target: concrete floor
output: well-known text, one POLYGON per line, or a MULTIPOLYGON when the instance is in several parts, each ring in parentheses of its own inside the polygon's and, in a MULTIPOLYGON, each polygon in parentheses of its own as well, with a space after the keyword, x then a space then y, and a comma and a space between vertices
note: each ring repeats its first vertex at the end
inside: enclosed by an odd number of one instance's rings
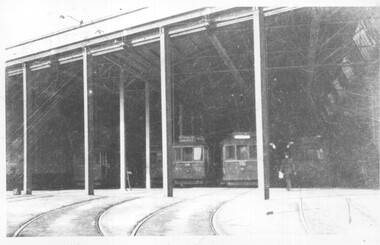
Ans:
POLYGON ((86 196, 83 190, 51 191, 34 191, 32 196, 14 196, 9 191, 6 198, 7 206, 7 236, 39 237, 114 236, 190 236, 208 237, 202 240, 206 245, 215 236, 236 236, 252 238, 264 237, 275 243, 286 241, 295 241, 303 236, 328 235, 348 236, 361 241, 374 241, 379 244, 380 210, 380 190, 314 189, 295 189, 289 192, 283 189, 270 189, 271 200, 261 200, 257 189, 251 188, 184 188, 174 190, 174 198, 164 198, 161 189, 136 189, 132 191, 106 190, 96 190, 94 196, 86 196))

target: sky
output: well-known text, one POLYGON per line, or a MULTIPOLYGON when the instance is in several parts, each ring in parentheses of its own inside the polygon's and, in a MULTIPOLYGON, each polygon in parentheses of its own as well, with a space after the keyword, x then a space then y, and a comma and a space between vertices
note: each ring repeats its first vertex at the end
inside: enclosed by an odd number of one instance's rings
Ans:
MULTIPOLYGON (((87 23, 97 19, 118 13, 124 11, 134 10, 145 6, 143 2, 137 1, 115 0, 65 0, 14 0, 10 1, 6 0, 2 10, 7 9, 1 13, 6 34, 6 39, 4 41, 5 46, 12 45, 60 30, 79 25, 79 21, 87 23)), ((153 7, 160 7, 156 4, 153 4, 153 7)))

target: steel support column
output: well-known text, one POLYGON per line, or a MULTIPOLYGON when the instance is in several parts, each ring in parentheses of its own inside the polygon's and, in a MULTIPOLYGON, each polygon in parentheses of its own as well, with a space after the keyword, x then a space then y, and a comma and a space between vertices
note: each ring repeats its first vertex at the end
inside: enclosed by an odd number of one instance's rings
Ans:
MULTIPOLYGON (((376 118, 375 122, 377 131, 378 132, 374 134, 377 134, 377 145, 378 155, 380 158, 380 97, 379 99, 380 95, 380 39, 377 44, 378 48, 378 81, 379 82, 375 83, 375 92, 374 96, 375 100, 375 106, 374 111, 375 109, 374 117, 376 118)), ((379 190, 380 188, 380 161, 378 162, 379 166, 379 170, 378 177, 379 177, 378 181, 379 185, 379 190)))
POLYGON ((83 86, 84 108, 84 152, 85 186, 85 192, 89 195, 94 195, 94 184, 93 167, 95 162, 94 147, 95 134, 94 115, 94 85, 92 77, 92 57, 88 54, 86 46, 83 50, 83 86))
POLYGON ((171 64, 170 41, 167 29, 164 27, 160 27, 160 53, 161 85, 161 104, 162 126, 162 154, 163 176, 163 181, 164 197, 172 197, 173 195, 172 163, 173 158, 172 139, 172 102, 171 97, 172 97, 171 64))
POLYGON ((150 189, 151 187, 151 179, 150 170, 151 172, 150 159, 150 90, 149 85, 146 81, 145 86, 145 128, 146 156, 146 189, 150 189))
POLYGON ((254 66, 255 76, 254 80, 255 88, 256 137, 257 143, 257 160, 258 182, 259 193, 265 200, 269 198, 269 153, 268 148, 269 144, 268 133, 268 117, 267 94, 266 62, 266 47, 264 19, 263 9, 261 8, 254 7, 253 16, 253 29, 254 51, 254 66))
POLYGON ((24 123, 23 124, 24 146, 23 153, 24 151, 24 168, 23 185, 23 189, 26 194, 32 194, 32 178, 33 172, 32 167, 32 160, 30 148, 31 139, 30 135, 31 129, 30 125, 30 121, 27 116, 30 115, 33 106, 31 86, 30 86, 32 82, 31 77, 31 73, 30 69, 27 64, 24 63, 23 66, 23 119, 24 123))
POLYGON ((119 120, 120 144, 120 190, 126 190, 126 168, 125 147, 125 109, 124 86, 124 82, 125 78, 123 69, 120 69, 119 86, 119 116, 120 122, 119 120))

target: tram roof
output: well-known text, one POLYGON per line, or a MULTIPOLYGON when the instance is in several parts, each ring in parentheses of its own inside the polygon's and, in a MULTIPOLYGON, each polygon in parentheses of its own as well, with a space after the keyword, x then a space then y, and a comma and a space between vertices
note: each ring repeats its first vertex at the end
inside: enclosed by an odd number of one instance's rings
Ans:
POLYGON ((177 142, 173 142, 173 147, 193 147, 206 146, 208 145, 204 142, 179 142, 175 141, 177 142))
POLYGON ((229 137, 220 142, 220 145, 247 145, 249 144, 256 145, 256 140, 255 138, 245 139, 236 139, 232 137, 229 137))

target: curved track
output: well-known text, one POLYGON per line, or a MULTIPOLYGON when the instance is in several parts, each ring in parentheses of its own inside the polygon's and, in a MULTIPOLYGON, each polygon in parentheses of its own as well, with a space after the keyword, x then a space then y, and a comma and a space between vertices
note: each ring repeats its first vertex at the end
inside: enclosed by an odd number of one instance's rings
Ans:
POLYGON ((189 231, 184 235, 202 235, 198 232, 204 233, 206 235, 219 235, 214 226, 214 217, 223 205, 236 198, 249 192, 247 191, 240 193, 232 198, 225 200, 226 195, 220 195, 222 191, 230 190, 228 189, 222 189, 224 190, 206 194, 195 197, 182 200, 161 208, 147 215, 136 224, 130 235, 134 236, 143 235, 182 235, 182 233, 177 231, 190 226, 189 231), (158 230, 157 226, 163 227, 167 222, 163 222, 161 226, 160 225, 162 220, 166 220, 170 224, 172 222, 179 225, 172 225, 172 230, 167 227, 162 229, 162 231, 154 232, 152 234, 146 232, 150 232, 149 227, 153 227, 158 230), (192 205, 202 207, 199 209, 188 211, 193 212, 187 216, 180 212, 188 206, 194 206, 192 205), (186 216, 182 218, 188 223, 179 222, 179 215, 186 216), (204 225, 201 230, 194 227, 200 226, 200 224, 204 225), (144 232, 144 226, 148 226, 147 227, 144 232), (164 213, 160 217, 160 213, 164 213), (202 214, 201 216, 198 212, 202 214))
POLYGON ((214 211, 210 217, 210 225, 212 230, 214 234, 215 235, 219 235, 219 233, 217 231, 215 223, 215 218, 224 205, 231 201, 232 201, 241 196, 246 194, 247 193, 251 191, 252 190, 250 190, 236 196, 221 203, 214 211))
POLYGON ((309 236, 310 234, 311 236, 312 232, 305 216, 303 205, 303 202, 302 195, 301 195, 299 203, 299 208, 300 216, 302 223, 302 224, 306 231, 309 236))
MULTIPOLYGON (((245 190, 238 193, 233 193, 232 199, 230 193, 232 189, 226 188, 224 189, 215 191, 188 198, 185 198, 160 208, 146 215, 136 223, 130 231, 129 235, 133 236, 146 235, 177 235, 184 231, 187 225, 191 231, 184 235, 204 235, 220 235, 218 231, 215 218, 226 204, 241 196, 252 190, 245 190), (177 224, 164 229, 159 230, 161 226, 166 226, 167 223, 177 224), (157 232, 149 233, 151 228, 157 232), (180 216, 186 221, 180 221, 180 216), (193 228, 197 226, 202 226, 202 228, 193 228), (185 212, 181 211, 189 210, 185 212)), ((97 200, 107 198, 107 195, 102 197, 81 201, 64 206, 39 214, 26 222, 14 232, 13 237, 24 236, 42 236, 54 234, 53 231, 58 231, 59 225, 51 229, 50 224, 60 220, 66 220, 67 225, 62 227, 67 230, 71 229, 71 235, 75 235, 75 227, 83 227, 83 231, 78 235, 95 236, 104 236, 108 234, 102 228, 102 219, 109 210, 124 203, 145 197, 144 196, 123 198, 122 200, 107 200, 102 203, 90 204, 97 200), (88 219, 81 223, 76 220, 88 219), (73 226, 68 229, 66 226, 73 226), (74 215, 75 218, 69 217, 74 215)), ((308 234, 312 234, 304 214, 302 196, 298 205, 301 219, 304 227, 308 234)), ((63 236, 70 233, 63 232, 63 236)))
POLYGON ((116 206, 120 205, 127 202, 142 198, 143 197, 138 197, 134 198, 118 202, 109 206, 102 211, 98 213, 98 214, 95 220, 95 225, 98 232, 100 236, 105 236, 105 232, 102 230, 101 225, 100 225, 102 221, 102 217, 112 208, 116 206))
POLYGON ((154 212, 153 212, 149 214, 145 217, 139 222, 136 224, 132 232, 131 231, 131 236, 137 236, 137 234, 140 228, 150 219, 157 215, 163 211, 167 209, 184 201, 186 200, 182 200, 182 201, 177 202, 159 209, 154 212))
POLYGON ((105 236, 99 224, 104 213, 113 207, 131 201, 142 198, 144 196, 134 197, 125 197, 121 200, 114 200, 106 196, 99 198, 78 202, 43 213, 36 216, 23 225, 15 232, 13 236, 49 236, 53 235, 68 236, 76 235, 93 236, 105 236), (91 202, 100 199, 106 199, 102 202, 91 202))
POLYGON ((96 200, 101 199, 106 197, 98 197, 100 198, 96 198, 88 200, 78 202, 63 206, 40 214, 29 220, 25 223, 18 229, 14 232, 13 237, 19 237, 23 231, 24 230, 33 223, 37 221, 39 219, 47 215, 61 211, 68 208, 73 207, 90 202, 96 200))

